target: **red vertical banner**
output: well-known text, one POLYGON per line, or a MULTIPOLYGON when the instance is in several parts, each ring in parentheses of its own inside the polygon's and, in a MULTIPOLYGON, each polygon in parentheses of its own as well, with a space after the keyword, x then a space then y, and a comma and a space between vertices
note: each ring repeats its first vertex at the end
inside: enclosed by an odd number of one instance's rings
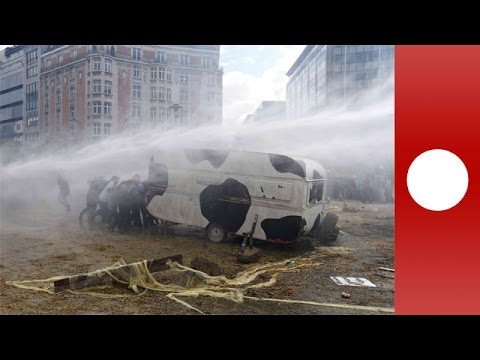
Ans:
POLYGON ((480 46, 396 46, 395 51, 395 264, 396 271, 395 306, 396 314, 480 314, 480 46), (430 211, 418 205, 409 194, 406 180, 409 167, 419 154, 432 149, 442 149, 450 151, 459 157, 467 168, 469 180, 467 192, 461 201, 453 208, 443 211, 430 211))

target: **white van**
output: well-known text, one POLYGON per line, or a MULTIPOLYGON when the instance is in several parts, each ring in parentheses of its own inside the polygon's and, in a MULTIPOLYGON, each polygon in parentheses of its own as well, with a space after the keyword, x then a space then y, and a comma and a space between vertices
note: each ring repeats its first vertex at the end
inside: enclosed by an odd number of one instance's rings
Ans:
POLYGON ((228 150, 186 149, 163 149, 154 154, 150 161, 147 187, 148 211, 159 220, 207 228, 208 239, 214 242, 223 241, 229 232, 239 235, 250 232, 256 215, 258 219, 253 238, 279 243, 288 243, 309 232, 317 230, 322 223, 322 231, 327 237, 335 230, 337 215, 331 214, 335 219, 330 219, 328 226, 323 226, 326 173, 323 167, 315 161, 302 158, 294 158, 277 154, 228 150))

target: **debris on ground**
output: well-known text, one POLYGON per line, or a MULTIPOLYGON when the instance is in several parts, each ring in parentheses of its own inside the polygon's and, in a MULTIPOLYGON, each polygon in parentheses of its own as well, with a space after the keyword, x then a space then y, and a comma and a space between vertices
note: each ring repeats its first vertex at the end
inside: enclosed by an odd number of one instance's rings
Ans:
POLYGON ((395 270, 391 268, 382 267, 378 267, 379 270, 387 271, 392 272, 396 271, 395 270))
MULTIPOLYGON (((166 297, 166 293, 147 291, 142 297, 135 294, 125 285, 79 290, 73 295, 68 291, 53 295, 23 290, 6 284, 7 280, 39 279, 62 274, 69 275, 86 273, 112 264, 123 256, 130 262, 182 253, 186 265, 190 266, 190 260, 197 256, 217 262, 224 269, 226 278, 232 279, 240 272, 264 264, 288 259, 293 260, 284 266, 291 270, 297 263, 297 256, 308 256, 315 262, 322 262, 321 266, 296 272, 281 273, 273 287, 260 289, 249 289, 244 292, 244 303, 240 304, 223 299, 214 299, 204 296, 188 298, 188 302, 205 313, 228 315, 253 314, 360 314, 367 310, 363 307, 356 309, 350 305, 365 305, 393 308, 394 298, 394 280, 385 277, 395 272, 381 271, 378 267, 394 268, 394 256, 393 220, 376 219, 376 215, 393 216, 392 204, 367 204, 357 213, 341 212, 343 201, 335 201, 327 206, 339 215, 339 222, 342 227, 336 247, 321 247, 316 241, 308 248, 300 244, 274 244, 259 241, 254 245, 262 250, 261 258, 257 264, 240 264, 236 260, 242 237, 236 236, 227 241, 217 244, 199 240, 205 237, 204 230, 180 225, 175 226, 175 237, 156 234, 146 234, 133 230, 126 235, 108 231, 106 225, 98 223, 92 233, 78 227, 78 217, 73 212, 58 220, 43 212, 12 211, 5 219, 2 213, 0 265, 0 314, 59 314, 63 315, 98 314, 153 314, 157 315, 192 314, 192 310, 166 297), (381 291, 367 287, 348 288, 344 286, 340 288, 328 278, 332 275, 349 276, 361 276, 374 282, 381 291), (105 298, 100 301, 86 297, 87 291, 118 296, 105 298), (338 296, 343 292, 351 290, 352 299, 344 299, 338 296), (273 299, 269 300, 246 299, 246 295, 273 299), (306 301, 299 300, 311 300, 325 303, 321 307, 306 301), (371 208, 378 208, 383 211, 375 213, 371 208), (363 222, 370 222, 372 226, 363 226, 363 222)), ((166 285, 177 285, 186 288, 188 273, 168 270, 152 274, 157 281, 166 285)), ((259 275, 253 284, 268 281, 272 272, 259 275)), ((347 201, 347 206, 360 208, 359 202, 347 201)), ((198 285, 187 290, 196 290, 204 281, 197 275, 198 285)))
POLYGON ((223 275, 224 271, 223 268, 216 263, 207 259, 200 257, 195 257, 191 262, 191 268, 201 271, 211 276, 214 276, 223 275))
MULTIPOLYGON (((114 281, 121 283, 128 283, 128 279, 132 276, 134 269, 141 263, 134 263, 128 264, 120 262, 109 268, 104 270, 99 270, 92 272, 68 277, 54 281, 54 289, 55 293, 67 290, 77 290, 89 287, 105 285, 110 285, 114 281)), ((182 255, 180 254, 175 255, 153 260, 146 260, 142 261, 151 273, 169 269, 167 265, 167 261, 175 261, 182 264, 182 255)))
POLYGON ((245 248, 245 249, 242 254, 241 251, 237 256, 237 261, 244 264, 255 263, 260 259, 261 254, 261 250, 258 248, 253 247, 255 248, 245 248))
POLYGON ((344 292, 343 291, 341 295, 342 297, 343 298, 351 298, 351 294, 344 292))
POLYGON ((394 275, 389 272, 385 272, 377 271, 376 274, 383 277, 391 279, 394 279, 394 275))
POLYGON ((136 269, 142 266, 146 268, 149 273, 152 273, 171 268, 168 264, 172 261, 182 264, 182 254, 175 255, 153 260, 146 260, 139 262, 127 264, 123 259, 113 264, 112 266, 91 272, 70 276, 58 276, 46 279, 39 280, 11 281, 5 283, 19 288, 41 291, 53 294, 65 291, 72 291, 84 289, 89 287, 110 286, 114 283, 127 284, 137 293, 137 284, 129 281, 134 276, 136 269))
POLYGON ((360 209, 353 207, 349 207, 345 202, 342 209, 343 212, 356 213, 360 211, 360 209))
POLYGON ((345 277, 335 276, 337 277, 330 276, 330 277, 337 285, 344 286, 362 286, 371 287, 375 287, 377 286, 370 281, 364 278, 354 277, 345 277))

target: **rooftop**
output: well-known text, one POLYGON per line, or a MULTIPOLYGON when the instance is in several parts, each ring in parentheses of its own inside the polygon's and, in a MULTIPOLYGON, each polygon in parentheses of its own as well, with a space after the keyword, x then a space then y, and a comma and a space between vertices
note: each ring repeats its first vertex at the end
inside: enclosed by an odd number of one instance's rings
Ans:
POLYGON ((289 76, 291 76, 301 64, 306 57, 307 57, 314 47, 316 45, 308 45, 300 55, 292 66, 288 71, 286 75, 289 76))

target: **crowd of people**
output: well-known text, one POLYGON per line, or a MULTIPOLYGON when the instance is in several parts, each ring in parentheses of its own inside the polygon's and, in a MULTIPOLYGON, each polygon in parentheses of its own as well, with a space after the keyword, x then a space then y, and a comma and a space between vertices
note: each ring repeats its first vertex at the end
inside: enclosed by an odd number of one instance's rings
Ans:
MULTIPOLYGON (((120 182, 120 177, 116 176, 112 176, 109 180, 99 177, 88 181, 89 187, 86 198, 88 213, 88 222, 89 228, 93 228, 96 215, 100 214, 104 223, 108 224, 108 228, 112 231, 116 231, 120 233, 125 233, 132 229, 146 229, 152 227, 156 221, 148 212, 146 208, 149 187, 147 182, 141 182, 141 176, 137 174, 130 179, 120 182)), ((70 188, 68 183, 62 175, 58 175, 57 178, 59 189, 58 201, 66 207, 67 212, 71 211, 69 202, 70 194, 70 188)))
POLYGON ((382 173, 376 172, 361 175, 345 176, 333 176, 328 179, 327 191, 327 195, 330 199, 337 200, 353 200, 360 201, 364 203, 394 203, 393 175, 392 177, 382 173))
POLYGON ((154 224, 155 220, 148 212, 146 208, 147 192, 148 186, 146 182, 141 182, 140 175, 137 174, 130 179, 120 182, 119 176, 114 176, 109 180, 105 180, 98 178, 90 181, 90 185, 87 194, 87 206, 90 210, 88 220, 89 226, 93 228, 97 207, 99 208, 103 218, 111 231, 117 231, 120 233, 125 233, 132 229, 145 229, 150 227, 154 224))

